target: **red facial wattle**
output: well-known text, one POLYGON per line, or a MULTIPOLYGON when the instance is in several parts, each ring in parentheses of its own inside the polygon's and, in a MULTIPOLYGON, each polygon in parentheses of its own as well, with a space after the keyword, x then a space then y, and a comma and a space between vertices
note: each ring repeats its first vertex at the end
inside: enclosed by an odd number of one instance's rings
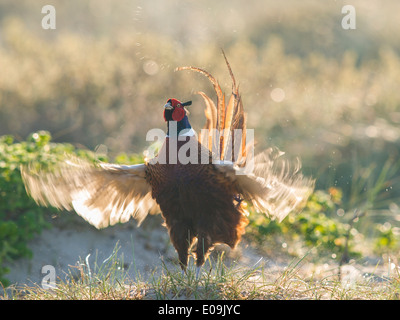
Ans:
POLYGON ((180 121, 184 118, 185 114, 185 112, 183 108, 184 107, 176 107, 173 112, 172 115, 172 119, 175 121, 180 121))

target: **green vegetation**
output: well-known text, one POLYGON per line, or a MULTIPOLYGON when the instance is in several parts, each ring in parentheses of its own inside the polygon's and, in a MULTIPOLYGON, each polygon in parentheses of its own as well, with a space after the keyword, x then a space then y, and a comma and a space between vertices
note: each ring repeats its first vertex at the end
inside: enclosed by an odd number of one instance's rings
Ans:
MULTIPOLYGON (((50 136, 42 133, 37 133, 32 135, 27 142, 19 143, 13 143, 13 138, 10 136, 4 136, 0 138, 0 281, 4 283, 5 279, 3 277, 8 270, 4 266, 5 262, 23 256, 30 256, 31 254, 27 247, 27 242, 31 239, 44 228, 49 226, 44 217, 45 213, 44 209, 37 206, 34 201, 27 196, 21 177, 19 170, 20 164, 26 164, 30 161, 35 160, 46 165, 53 160, 56 154, 60 154, 60 144, 57 149, 53 148, 52 152, 43 152, 43 146, 49 147, 47 141, 50 136)), ((61 147, 68 149, 67 145, 61 147)))
MULTIPOLYGON (((25 188, 20 175, 20 165, 27 165, 32 162, 43 168, 49 168, 53 164, 64 159, 66 154, 75 152, 75 148, 69 144, 61 144, 51 143, 51 135, 45 131, 41 131, 36 133, 31 134, 27 140, 19 143, 14 143, 14 138, 10 135, 0 137, 0 281, 7 285, 7 281, 3 277, 8 271, 4 264, 20 257, 30 257, 32 253, 27 247, 27 243, 44 228, 50 227, 48 216, 55 212, 55 209, 39 207, 26 193, 25 188)), ((92 153, 81 150, 76 153, 80 156, 90 157, 92 153)))
MULTIPOLYGON (((288 248, 288 252, 296 256, 299 256, 298 247, 294 243, 300 241, 308 251, 313 248, 318 259, 329 258, 333 258, 338 261, 342 259, 343 255, 347 255, 346 262, 351 258, 360 257, 360 252, 354 249, 353 239, 358 233, 357 229, 353 228, 349 223, 345 223, 339 219, 330 218, 328 214, 335 210, 336 206, 331 197, 328 193, 318 190, 310 198, 306 208, 299 215, 291 215, 281 223, 269 220, 263 213, 251 212, 250 237, 254 237, 261 244, 269 238, 273 236, 278 243, 284 243, 284 247, 288 248)), ((331 190, 331 192, 337 192, 337 190, 331 190)))

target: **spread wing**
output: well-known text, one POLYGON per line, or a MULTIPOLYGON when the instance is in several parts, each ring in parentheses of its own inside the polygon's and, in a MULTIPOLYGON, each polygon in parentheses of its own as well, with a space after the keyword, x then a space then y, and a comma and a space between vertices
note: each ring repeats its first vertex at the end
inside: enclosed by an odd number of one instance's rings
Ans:
POLYGON ((223 173, 235 184, 238 191, 247 201, 251 202, 254 207, 257 211, 263 212, 273 219, 277 219, 280 223, 290 212, 300 211, 313 191, 314 187, 314 180, 303 176, 300 171, 301 165, 299 160, 293 164, 288 160, 283 158, 283 153, 276 149, 270 148, 256 156, 253 163, 247 161, 247 167, 240 167, 232 163, 225 163, 215 164, 216 168, 223 173))
POLYGON ((41 171, 34 173, 29 167, 21 167, 21 173, 27 192, 38 204, 46 206, 50 205, 59 209, 74 210, 86 220, 97 228, 103 228, 121 222, 127 222, 132 216, 140 224, 148 214, 160 212, 157 204, 151 195, 151 186, 145 181, 146 169, 146 164, 130 165, 102 164, 95 166, 84 160, 75 158, 71 158, 58 165, 54 171, 48 172, 41 171))

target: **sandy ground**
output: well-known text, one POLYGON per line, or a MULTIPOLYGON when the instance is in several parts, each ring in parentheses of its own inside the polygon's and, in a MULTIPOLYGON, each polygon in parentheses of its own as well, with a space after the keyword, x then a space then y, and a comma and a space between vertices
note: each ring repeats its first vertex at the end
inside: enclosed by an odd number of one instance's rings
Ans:
MULTIPOLYGON (((123 225, 118 225, 101 230, 97 230, 82 220, 74 220, 67 223, 57 223, 50 229, 45 230, 38 236, 30 242, 29 247, 33 253, 33 259, 20 259, 9 265, 11 272, 5 276, 13 284, 40 285, 47 271, 41 268, 49 265, 54 267, 57 278, 64 279, 72 274, 78 274, 76 266, 87 259, 92 269, 96 261, 99 265, 111 255, 117 246, 119 247, 118 254, 119 261, 123 261, 125 269, 129 271, 129 277, 134 280, 138 273, 143 281, 151 276, 162 271, 164 261, 168 268, 175 270, 177 263, 177 255, 169 240, 167 230, 161 226, 161 217, 149 217, 139 229, 133 221, 123 225)), ((252 266, 256 264, 262 264, 263 268, 271 277, 271 281, 281 274, 293 259, 271 258, 242 240, 237 249, 233 250, 226 246, 220 246, 215 251, 225 250, 226 264, 234 262, 236 266, 252 266)), ((372 259, 366 259, 364 263, 342 266, 342 281, 344 285, 365 279, 367 275, 374 273, 374 281, 382 281, 388 273, 388 264, 372 259), (380 265, 377 269, 377 261, 380 265)), ((317 265, 303 261, 299 270, 303 274, 325 275, 338 272, 332 264, 325 264, 317 265)))
POLYGON ((84 262, 90 253, 88 260, 90 265, 99 264, 110 256, 118 244, 118 256, 124 263, 126 267, 135 261, 136 267, 142 274, 150 272, 157 266, 161 265, 160 259, 173 253, 173 249, 168 243, 167 233, 160 228, 151 230, 151 235, 139 228, 123 228, 113 227, 102 230, 98 230, 90 226, 86 227, 80 227, 76 231, 72 227, 64 228, 54 227, 44 231, 31 242, 29 246, 33 253, 33 259, 20 259, 10 266, 11 272, 6 276, 11 283, 40 283, 46 272, 42 273, 42 267, 49 264, 55 268, 56 276, 63 279, 71 268, 80 262, 84 262))
MULTIPOLYGON (((119 247, 118 256, 130 273, 130 277, 134 279, 138 271, 144 280, 155 272, 162 272, 162 259, 168 267, 175 268, 177 261, 177 255, 169 239, 167 230, 160 225, 161 220, 153 218, 153 221, 138 228, 134 222, 123 225, 118 225, 104 229, 98 230, 86 223, 79 223, 75 225, 70 223, 66 226, 54 226, 50 229, 44 230, 29 243, 29 247, 33 254, 33 259, 20 259, 9 265, 11 272, 5 276, 12 284, 40 284, 47 271, 41 268, 49 265, 55 267, 56 277, 63 279, 69 274, 69 270, 77 272, 74 267, 88 258, 89 264, 93 267, 96 261, 100 264, 112 254, 115 248, 119 247)), ((241 265, 254 265, 262 258, 263 264, 274 270, 283 270, 285 264, 275 262, 252 249, 243 241, 235 251, 226 246, 219 246, 216 251, 224 250, 229 261, 234 261, 241 265)))

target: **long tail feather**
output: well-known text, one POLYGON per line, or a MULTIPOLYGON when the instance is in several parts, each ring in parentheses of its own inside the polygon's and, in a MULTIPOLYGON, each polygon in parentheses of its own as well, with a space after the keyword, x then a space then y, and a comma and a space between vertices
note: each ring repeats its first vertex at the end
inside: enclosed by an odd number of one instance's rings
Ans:
POLYGON ((217 108, 218 118, 217 127, 219 130, 223 122, 222 118, 223 119, 222 115, 224 114, 224 95, 218 82, 210 73, 200 68, 191 66, 182 66, 184 67, 179 67, 174 70, 177 71, 188 70, 198 72, 206 76, 210 81, 212 83, 217 96, 217 108))
POLYGON ((246 116, 243 110, 243 106, 240 96, 238 87, 233 73, 224 51, 222 51, 232 82, 232 93, 227 105, 225 105, 225 97, 217 80, 208 72, 200 68, 190 66, 177 68, 176 71, 187 70, 198 72, 206 76, 213 85, 217 98, 217 107, 207 95, 203 92, 198 92, 204 99, 206 106, 205 114, 206 116, 206 123, 204 128, 209 130, 208 138, 201 136, 201 143, 207 147, 211 151, 216 151, 211 148, 217 143, 218 145, 219 156, 220 160, 227 160, 231 161, 234 159, 242 161, 247 155, 246 140, 246 116), (238 145, 241 149, 236 156, 233 154, 238 152, 233 148, 238 145), (218 136, 212 133, 212 129, 216 129, 219 133, 218 136), (237 136, 235 130, 241 130, 241 134, 237 136), (239 143, 234 139, 241 139, 239 143), (215 138, 219 141, 210 141, 215 138))
POLYGON ((217 126, 217 109, 213 101, 203 92, 197 92, 198 94, 202 96, 205 102, 206 106, 205 113, 206 119, 206 123, 204 127, 204 129, 199 137, 199 142, 209 149, 211 151, 212 151, 215 132, 215 130, 217 126))

